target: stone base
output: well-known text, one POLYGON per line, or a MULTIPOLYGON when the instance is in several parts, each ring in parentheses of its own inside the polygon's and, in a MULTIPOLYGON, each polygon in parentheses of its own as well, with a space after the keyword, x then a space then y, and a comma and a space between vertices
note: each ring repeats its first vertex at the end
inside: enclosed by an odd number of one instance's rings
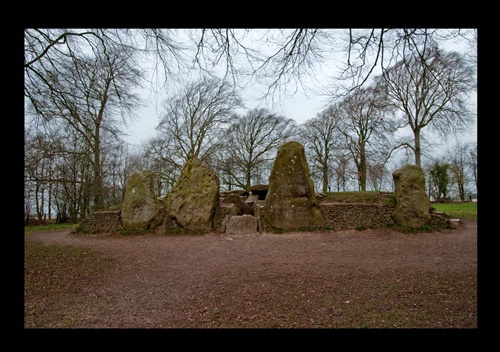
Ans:
POLYGON ((251 215, 242 215, 240 216, 232 216, 228 221, 225 226, 225 233, 240 234, 253 234, 258 232, 258 219, 251 215))

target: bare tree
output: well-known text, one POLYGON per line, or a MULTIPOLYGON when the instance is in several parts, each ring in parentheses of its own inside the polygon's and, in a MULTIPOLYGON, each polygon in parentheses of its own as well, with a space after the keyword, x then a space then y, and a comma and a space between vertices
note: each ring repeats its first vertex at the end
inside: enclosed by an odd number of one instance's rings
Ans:
POLYGON ((367 166, 367 180, 373 190, 377 191, 381 191, 385 189, 385 187, 388 176, 385 163, 369 163, 367 166))
POLYGON ((38 220, 42 220, 46 211, 46 206, 45 202, 47 198, 47 192, 50 186, 50 180, 52 176, 54 166, 53 163, 54 156, 51 151, 52 147, 49 141, 41 134, 32 134, 31 131, 26 131, 25 136, 24 170, 25 180, 25 193, 28 197, 25 201, 26 205, 26 209, 34 209, 38 220))
POLYGON ((450 167, 449 169, 451 174, 451 182, 456 188, 459 199, 463 202, 466 200, 466 195, 472 193, 471 181, 474 181, 474 173, 469 173, 470 166, 473 162, 471 159, 471 150, 474 146, 469 143, 463 143, 460 141, 456 141, 454 145, 448 150, 447 156, 450 167))
POLYGON ((212 29, 190 30, 190 37, 196 46, 195 61, 201 69, 210 74, 216 68, 222 66, 220 71, 225 78, 231 78, 234 86, 241 87, 252 82, 263 83, 266 88, 262 98, 273 97, 277 94, 294 94, 310 75, 317 64, 322 62, 331 49, 331 44, 334 40, 335 31, 310 28, 284 29, 212 29))
POLYGON ((73 129, 61 129, 61 133, 53 134, 53 140, 57 157, 55 178, 52 180, 55 184, 56 194, 57 222, 62 222, 69 221, 75 223, 90 213, 92 204, 93 181, 92 149, 85 143, 81 143, 81 137, 79 133, 73 129))
POLYGON ((330 88, 330 95, 334 98, 342 97, 357 89, 370 83, 371 78, 385 71, 400 61, 407 62, 415 61, 424 56, 425 51, 431 47, 441 47, 446 44, 460 44, 467 49, 466 54, 470 63, 477 63, 477 29, 471 28, 464 29, 428 28, 374 28, 352 29, 340 31, 338 41, 342 42, 341 51, 345 58, 340 73, 336 78, 337 83, 334 90, 330 88))
POLYGON ((389 102, 385 98, 385 96, 378 86, 370 86, 372 87, 358 89, 350 93, 339 105, 339 113, 342 117, 342 121, 338 127, 345 138, 345 145, 350 152, 356 164, 360 191, 366 191, 367 171, 368 160, 367 159, 369 142, 377 138, 379 149, 389 145, 388 136, 396 130, 398 126, 392 122, 389 102))
MULTIPOLYGON (((331 87, 339 87, 344 93, 363 86, 372 77, 402 58, 421 55, 422 42, 429 46, 458 41, 469 44, 471 60, 477 60, 477 29, 380 28, 368 29, 328 29, 306 28, 239 29, 229 28, 195 29, 160 29, 156 28, 129 29, 25 29, 25 75, 43 75, 42 65, 55 65, 60 55, 73 55, 83 45, 93 51, 131 49, 154 60, 152 78, 157 77, 151 86, 154 90, 159 84, 159 78, 164 79, 162 92, 179 78, 183 79, 189 68, 197 68, 211 75, 215 72, 226 79, 231 79, 234 88, 257 82, 266 85, 264 97, 273 96, 277 93, 294 94, 300 87, 306 94, 316 89, 305 85, 319 67, 327 67, 328 60, 341 55, 344 66, 338 75, 330 75, 337 83, 328 85, 328 95, 335 95, 331 87), (347 86, 342 86, 339 81, 347 81, 347 86)), ((31 90, 27 87, 28 96, 31 90)))
POLYGON ((179 149, 176 145, 176 141, 174 138, 170 138, 166 135, 162 134, 151 138, 141 145, 141 149, 140 154, 142 162, 142 169, 146 169, 152 172, 155 180, 155 189, 158 197, 160 198, 166 195, 170 189, 174 187, 181 170, 179 166, 183 165, 178 153, 179 149))
POLYGON ((127 152, 127 145, 124 141, 112 139, 110 140, 105 140, 102 145, 103 195, 103 203, 106 208, 119 205, 122 203, 124 194, 126 189, 126 184, 123 177, 126 164, 127 152))
POLYGON ((337 106, 333 105, 317 114, 317 116, 306 121, 301 127, 300 132, 306 151, 310 155, 312 174, 317 169, 322 181, 322 192, 329 192, 329 182, 331 167, 331 161, 334 151, 339 148, 339 142, 343 136, 339 134, 338 126, 340 122, 340 116, 337 106))
MULTIPOLYGON (((58 222, 70 221, 76 222, 78 218, 85 215, 90 202, 91 190, 91 176, 90 149, 84 144, 80 143, 80 137, 77 132, 71 129, 58 128, 47 131, 49 133, 40 133, 34 134, 29 129, 25 131, 26 135, 25 148, 25 187, 27 196, 39 194, 34 200, 40 220, 44 212, 48 213, 50 218, 53 209, 56 213, 58 222), (48 205, 43 204, 48 195, 48 205)), ((31 202, 28 198, 24 202, 31 202)))
MULTIPOLYGON (((79 146, 72 152, 68 143, 47 170, 61 172, 55 166, 69 167, 71 161, 86 156, 93 166, 74 174, 77 187, 71 190, 67 187, 71 182, 59 183, 49 182, 43 193, 38 192, 40 202, 47 197, 47 207, 51 209, 52 199, 57 200, 59 209, 75 207, 74 199, 61 200, 64 195, 70 197, 77 188, 82 192, 77 210, 68 210, 73 214, 86 214, 92 201, 98 208, 105 205, 106 186, 113 192, 120 182, 124 183, 133 163, 127 155, 123 178, 118 181, 116 173, 121 159, 120 155, 109 156, 102 139, 107 137, 109 143, 120 136, 122 127, 138 103, 129 89, 137 86, 147 76, 138 74, 138 68, 149 68, 150 89, 163 94, 179 87, 172 83, 183 82, 190 69, 200 69, 208 74, 232 81, 231 87, 227 86, 228 95, 234 94, 233 89, 256 83, 264 85, 263 98, 281 94, 295 93, 300 89, 306 94, 315 90, 305 85, 319 67, 335 55, 339 55, 340 34, 345 34, 348 39, 344 58, 346 65, 342 78, 353 78, 344 91, 350 91, 368 82, 370 77, 402 60, 407 65, 419 58, 424 57, 425 49, 449 41, 464 40, 471 45, 472 53, 477 49, 477 31, 473 29, 370 29, 366 30, 348 29, 153 29, 106 29, 26 28, 24 32, 24 46, 25 98, 38 118, 25 123, 37 126, 42 122, 51 128, 70 129, 77 133, 79 146), (94 185, 94 190, 89 190, 89 184, 94 185)), ((215 160, 217 143, 221 139, 220 130, 211 129, 211 134, 204 136, 200 155, 207 160, 215 160)), ((157 184, 159 193, 163 193, 174 174, 162 173, 158 169, 158 175, 162 174, 162 181, 157 184)), ((183 161, 187 144, 172 144, 170 156, 179 155, 183 161)), ((171 138, 175 140, 182 135, 178 129, 162 130, 165 140, 171 138)), ((161 168, 166 160, 157 159, 150 167, 161 168)), ((26 194, 35 197, 35 188, 27 190, 26 194)), ((192 133, 193 143, 189 140, 188 144, 196 145, 196 137, 192 133)), ((181 123, 180 114, 171 124, 181 123)), ((476 61, 478 56, 471 55, 467 60, 476 61)))
POLYGON ((44 123, 61 120, 69 127, 78 132, 82 139, 92 150, 93 156, 93 183, 94 209, 98 210, 103 207, 103 186, 101 162, 101 135, 106 133, 117 138, 125 118, 140 101, 132 89, 139 85, 140 71, 129 66, 127 53, 122 51, 113 53, 106 52, 99 56, 84 56, 67 59, 59 64, 59 70, 49 77, 53 83, 49 85, 39 84, 36 89, 37 94, 30 97, 35 116, 40 117, 44 123))
POLYGON ((272 113, 266 109, 253 109, 246 114, 241 116, 237 115, 234 121, 227 130, 225 136, 225 157, 231 162, 225 172, 231 176, 236 185, 243 189, 248 190, 252 184, 252 180, 258 179, 260 168, 263 164, 268 163, 276 156, 272 153, 283 143, 289 140, 296 133, 296 126, 294 120, 288 119, 282 116, 272 113))
MULTIPOLYGON (((352 157, 349 153, 343 150, 339 150, 334 153, 333 162, 333 176, 335 183, 337 192, 344 192, 351 189, 352 178, 353 170, 354 169, 352 157)), ((358 176, 355 177, 356 184, 359 188, 358 176)), ((357 171, 353 173, 357 175, 357 171)))
POLYGON ((228 83, 212 78, 206 77, 197 82, 189 84, 174 98, 166 102, 165 107, 166 111, 157 128, 163 139, 172 138, 175 147, 178 152, 175 156, 178 160, 171 159, 172 163, 177 164, 180 169, 190 157, 195 156, 202 160, 206 159, 219 148, 222 135, 219 130, 228 125, 235 109, 241 106, 240 99, 228 83))
MULTIPOLYGON (((131 55, 128 59, 131 67, 140 67, 144 65, 144 59, 152 58, 151 86, 155 89, 159 86, 165 87, 170 82, 174 83, 190 65, 190 57, 186 56, 189 51, 178 35, 178 30, 174 29, 143 28, 139 29, 113 28, 82 28, 78 29, 58 28, 25 28, 24 33, 24 60, 25 82, 25 96, 29 99, 33 98, 36 94, 38 87, 42 85, 49 89, 55 89, 50 77, 60 71, 60 63, 69 60, 76 59, 84 55, 102 56, 102 53, 121 52, 126 52, 131 55)), ((108 58, 112 61, 112 55, 108 58)))
POLYGON ((471 175, 472 175, 475 188, 475 189, 477 193, 478 185, 478 165, 477 142, 473 143, 471 143, 469 149, 469 161, 468 165, 471 175))
POLYGON ((421 147, 420 142, 422 129, 428 126, 438 133, 445 137, 451 132, 458 131, 466 127, 473 117, 472 112, 468 110, 466 98, 474 84, 474 71, 461 55, 455 52, 445 52, 433 47, 422 52, 422 56, 416 57, 412 60, 402 60, 392 67, 384 71, 383 75, 378 77, 378 81, 381 86, 385 86, 386 92, 393 101, 394 106, 402 113, 404 120, 413 133, 414 141, 413 149, 415 157, 415 164, 421 167, 421 147))

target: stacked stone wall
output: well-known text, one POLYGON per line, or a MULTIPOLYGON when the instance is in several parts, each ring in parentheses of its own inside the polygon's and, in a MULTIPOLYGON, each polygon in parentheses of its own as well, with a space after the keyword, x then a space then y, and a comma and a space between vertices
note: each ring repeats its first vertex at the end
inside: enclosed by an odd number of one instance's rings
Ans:
POLYGON ((395 207, 395 203, 385 204, 346 203, 320 203, 319 206, 326 222, 326 228, 332 230, 353 229, 376 228, 385 227, 395 224, 391 217, 391 214, 395 207))
MULTIPOLYGON (((362 203, 319 202, 319 208, 325 220, 325 229, 335 231, 349 229, 381 228, 393 225, 395 224, 391 216, 396 206, 395 202, 384 202, 384 204, 362 203)), ((103 211, 91 213, 81 222, 76 231, 80 233, 89 233, 93 234, 102 233, 114 233, 119 231, 122 227, 120 210, 114 210, 112 211, 103 211)), ((215 215, 213 221, 213 228, 218 231, 222 231, 222 225, 226 216, 236 215, 233 205, 221 203, 216 208, 215 215)), ((258 232, 274 231, 270 224, 263 215, 265 212, 265 207, 260 205, 258 212, 254 211, 254 216, 257 218, 259 226, 258 232)), ((445 213, 431 212, 432 218, 431 223, 440 226, 448 227, 449 218, 445 213)), ((168 227, 168 224, 163 224, 168 227)))
POLYGON ((229 203, 220 203, 216 208, 214 217, 213 222, 213 229, 223 231, 224 224, 224 220, 228 220, 231 216, 240 214, 239 209, 235 204, 229 203))
POLYGON ((219 230, 221 229, 221 226, 225 216, 227 213, 227 207, 219 205, 216 208, 216 209, 213 221, 214 229, 219 230))
MULTIPOLYGON (((396 206, 393 203, 383 204, 349 203, 319 203, 319 207, 326 223, 325 229, 335 231, 347 229, 354 229, 375 228, 385 227, 395 224, 390 215, 396 206)), ((265 211, 265 207, 261 211, 259 225, 259 231, 273 230, 268 221, 262 215, 265 211)))
POLYGON ((94 212, 85 217, 79 225, 76 230, 76 232, 81 233, 88 233, 92 234, 103 233, 113 233, 118 231, 122 228, 121 219, 121 210, 115 210, 113 211, 104 211, 94 212))
MULTIPOLYGON (((326 223, 325 228, 329 230, 357 229, 386 227, 395 224, 390 215, 395 207, 395 203, 378 204, 356 203, 323 203, 319 202, 319 207, 326 223)), ((214 220, 214 228, 220 231, 223 219, 228 214, 227 207, 219 205, 216 209, 214 220)), ((263 215, 266 207, 262 207, 257 216, 259 220, 259 231, 273 230, 270 224, 263 215)))

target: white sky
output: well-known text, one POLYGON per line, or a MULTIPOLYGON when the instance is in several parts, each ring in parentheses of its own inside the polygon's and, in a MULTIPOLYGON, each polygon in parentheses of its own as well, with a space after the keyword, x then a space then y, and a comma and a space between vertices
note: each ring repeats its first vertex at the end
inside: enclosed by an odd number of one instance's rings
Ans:
MULTIPOLYGON (((294 119, 299 124, 300 124, 313 117, 324 108, 327 102, 327 97, 311 93, 306 95, 302 90, 298 90, 294 96, 290 96, 285 99, 277 97, 274 105, 264 104, 260 107, 268 108, 272 112, 294 119)), ((136 111, 137 117, 134 121, 130 122, 126 132, 130 135, 124 139, 130 144, 137 145, 156 135, 156 126, 158 125, 163 109, 160 104, 167 96, 154 96, 146 90, 143 97, 147 101, 147 106, 136 111)), ((326 86, 326 79, 328 75, 332 76, 335 74, 333 70, 337 70, 335 61, 331 61, 326 65, 322 65, 322 70, 330 70, 330 72, 321 72, 319 68, 315 73, 313 78, 306 82, 306 89, 314 89, 321 85, 326 86), (325 76, 325 81, 320 78, 325 76)), ((252 93, 252 88, 255 92, 255 86, 240 92, 244 103, 248 109, 255 108, 259 102, 251 99, 257 93, 252 93)), ((469 131, 460 137, 462 141, 477 141, 477 122, 469 131)), ((456 45, 451 44, 446 50, 457 50, 456 45)))
MULTIPOLYGON (((281 105, 269 109, 273 112, 295 120, 299 125, 308 119, 313 117, 324 108, 326 98, 322 96, 316 96, 314 97, 296 93, 296 95, 285 100, 281 105)), ((156 135, 156 127, 159 122, 162 109, 160 106, 156 107, 157 102, 152 99, 148 99, 148 106, 141 109, 137 112, 138 118, 129 124, 127 132, 130 135, 124 139, 129 143, 137 146, 148 139, 156 135)), ((477 141, 477 121, 466 133, 458 137, 464 142, 470 142, 477 141)), ((252 108, 258 104, 249 100, 247 102, 248 108, 252 108)))
MULTIPOLYGON (((155 129, 159 122, 162 112, 161 106, 155 107, 156 102, 149 98, 148 106, 137 111, 138 118, 129 124, 127 132, 130 135, 124 139, 131 144, 137 145, 156 135, 155 129)), ((284 102, 282 107, 278 106, 273 108, 269 107, 269 110, 278 114, 295 120, 299 124, 314 116, 323 109, 325 98, 320 96, 312 97, 307 97, 304 95, 295 94, 297 95, 288 99, 284 102)), ((258 104, 249 100, 246 106, 251 109, 258 104)))

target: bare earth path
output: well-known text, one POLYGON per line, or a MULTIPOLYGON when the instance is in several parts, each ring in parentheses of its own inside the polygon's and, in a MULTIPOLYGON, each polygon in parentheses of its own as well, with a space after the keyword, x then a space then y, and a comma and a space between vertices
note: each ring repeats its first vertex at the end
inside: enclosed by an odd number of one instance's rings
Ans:
POLYGON ((340 328, 348 327, 389 328, 477 328, 477 221, 464 221, 457 229, 431 233, 407 234, 389 230, 348 230, 340 232, 236 235, 214 233, 201 236, 168 236, 155 234, 127 236, 89 236, 58 232, 36 233, 25 236, 29 241, 85 247, 113 258, 113 264, 93 283, 80 292, 63 295, 58 303, 58 319, 50 327, 103 328, 340 328))

